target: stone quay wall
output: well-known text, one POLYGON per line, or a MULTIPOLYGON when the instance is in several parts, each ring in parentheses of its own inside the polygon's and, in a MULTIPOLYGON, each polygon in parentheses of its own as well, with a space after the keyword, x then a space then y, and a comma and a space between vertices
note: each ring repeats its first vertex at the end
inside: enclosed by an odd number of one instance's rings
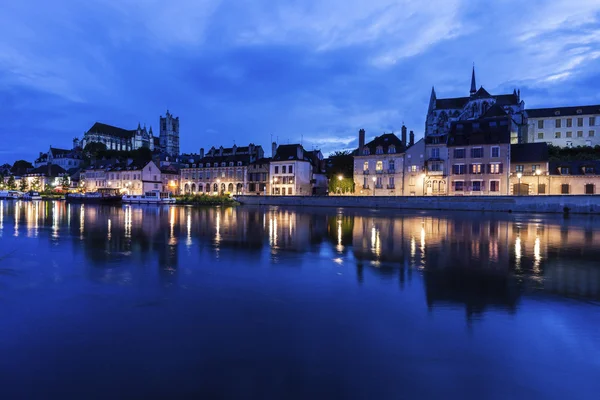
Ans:
POLYGON ((538 213, 559 213, 600 214, 600 195, 551 195, 529 196, 430 196, 375 196, 371 197, 363 196, 258 196, 243 195, 235 197, 242 205, 310 207, 348 207, 374 209, 425 210, 480 211, 509 212, 538 213))

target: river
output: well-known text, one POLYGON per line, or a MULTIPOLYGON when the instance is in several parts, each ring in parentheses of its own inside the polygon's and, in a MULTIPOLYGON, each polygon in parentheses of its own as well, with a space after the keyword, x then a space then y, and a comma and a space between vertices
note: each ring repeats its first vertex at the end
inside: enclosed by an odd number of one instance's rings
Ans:
POLYGON ((509 399, 594 399, 600 391, 600 218, 588 216, 379 211, 371 210, 264 208, 253 207, 221 208, 68 205, 63 202, 0 202, 0 398, 95 398, 386 399, 416 398, 509 399))

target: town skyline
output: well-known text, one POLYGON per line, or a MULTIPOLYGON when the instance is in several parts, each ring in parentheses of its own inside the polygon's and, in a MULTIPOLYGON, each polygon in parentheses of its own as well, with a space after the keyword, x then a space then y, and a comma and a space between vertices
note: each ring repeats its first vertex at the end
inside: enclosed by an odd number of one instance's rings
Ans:
POLYGON ((510 93, 519 88, 526 108, 599 104, 600 52, 597 42, 600 5, 592 1, 579 2, 577 8, 564 1, 538 1, 515 7, 516 2, 488 5, 459 2, 422 4, 415 2, 344 2, 344 16, 330 12, 341 6, 336 1, 313 3, 302 7, 285 4, 274 7, 240 4, 236 10, 226 7, 228 2, 206 2, 200 7, 186 1, 175 7, 97 1, 84 5, 53 5, 51 18, 46 4, 10 4, 3 14, 0 64, 4 72, 0 76, 3 124, 0 133, 5 140, 0 148, 0 163, 32 158, 49 146, 68 147, 74 137, 79 137, 97 121, 132 130, 140 123, 158 131, 159 118, 167 109, 181 118, 181 152, 191 153, 213 145, 246 145, 251 142, 269 149, 271 136, 281 144, 302 142, 307 149, 318 148, 325 154, 338 149, 357 148, 357 130, 364 128, 369 139, 384 132, 399 132, 403 123, 422 138, 431 87, 442 97, 468 96, 471 68, 475 63, 478 85, 494 93, 510 93), (100 32, 86 28, 102 20, 104 29, 100 32), (533 25, 527 17, 535 14, 542 23, 533 25))

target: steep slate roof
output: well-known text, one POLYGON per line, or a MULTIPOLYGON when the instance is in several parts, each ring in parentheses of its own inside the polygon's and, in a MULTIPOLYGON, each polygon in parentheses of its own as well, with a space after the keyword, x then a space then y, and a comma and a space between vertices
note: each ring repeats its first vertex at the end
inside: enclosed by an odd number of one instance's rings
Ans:
POLYGON ((57 177, 65 174, 68 172, 59 166, 54 164, 47 165, 41 166, 30 171, 26 175, 40 175, 48 177, 57 177))
POLYGON ((514 94, 491 95, 481 86, 480 89, 471 97, 463 97, 439 99, 436 100, 436 109, 462 109, 471 99, 480 98, 492 98, 496 100, 496 104, 502 106, 519 104, 519 100, 517 95, 513 93, 514 94))
POLYGON ((436 109, 461 109, 467 104, 471 97, 457 97, 459 98, 454 98, 436 99, 436 109))
POLYGON ((520 163, 546 162, 549 160, 548 147, 547 143, 543 142, 539 143, 511 144, 511 162, 516 163, 520 163))
POLYGON ((493 104, 486 112, 483 116, 483 118, 500 117, 506 116, 507 114, 501 106, 496 104, 493 104))
POLYGON ((448 147, 493 144, 510 144, 510 117, 503 118, 493 118, 474 120, 460 121, 452 122, 448 140, 448 147))
POLYGON ((50 147, 50 151, 51 151, 53 156, 56 157, 60 155, 65 155, 73 151, 71 150, 63 149, 50 147))
POLYGON ((569 175, 600 175, 600 160, 595 161, 577 161, 555 162, 551 162, 549 165, 549 171, 550 175, 561 175, 560 170, 561 167, 569 167, 569 175), (594 169, 592 173, 585 173, 585 167, 594 169))
POLYGON ((97 122, 87 131, 93 133, 100 133, 122 138, 127 139, 133 137, 135 134, 136 130, 127 130, 102 123, 97 122))
POLYGON ((487 98, 492 97, 489 92, 488 92, 481 86, 479 90, 473 95, 473 98, 487 98))
POLYGON ((301 160, 306 161, 312 161, 310 157, 305 153, 307 153, 300 144, 290 144, 286 145, 278 145, 275 156, 273 157, 273 161, 301 160), (301 149, 301 158, 298 157, 298 147, 302 148, 301 149))
MULTIPOLYGON (((402 142, 394 133, 385 133, 380 136, 375 137, 374 139, 364 145, 368 147, 371 155, 376 154, 377 147, 382 146, 384 154, 388 154, 388 150, 391 145, 394 145, 396 149, 396 153, 402 153, 406 150, 406 146, 402 142)), ((353 155, 362 155, 362 149, 356 149, 353 153, 353 155)))
POLYGON ((600 105, 591 105, 587 106, 583 106, 561 107, 550 108, 530 109, 525 110, 529 118, 543 118, 547 117, 570 116, 586 115, 595 114, 600 114, 600 105), (580 113, 576 112, 581 109, 580 113), (558 115, 555 113, 558 112, 558 115))

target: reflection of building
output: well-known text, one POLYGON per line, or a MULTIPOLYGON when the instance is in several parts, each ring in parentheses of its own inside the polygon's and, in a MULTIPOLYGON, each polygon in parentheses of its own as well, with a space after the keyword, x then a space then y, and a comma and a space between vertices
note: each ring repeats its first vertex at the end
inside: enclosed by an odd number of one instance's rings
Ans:
POLYGON ((591 106, 557 107, 553 108, 531 109, 526 110, 528 124, 527 127, 527 142, 533 143, 538 142, 546 143, 562 147, 593 146, 600 144, 600 105, 593 105, 591 106))
POLYGON ((225 193, 240 194, 245 193, 247 189, 247 170, 249 165, 258 159, 263 158, 264 154, 262 147, 251 144, 246 147, 239 147, 235 145, 230 148, 219 147, 219 149, 212 147, 205 156, 204 149, 200 149, 200 154, 183 156, 187 165, 181 169, 181 178, 180 183, 182 192, 188 194, 221 194, 225 193))
POLYGON ((276 148, 276 143, 272 143, 274 156, 270 164, 271 192, 272 195, 300 195, 323 194, 327 193, 328 182, 324 172, 324 165, 322 153, 318 150, 306 151, 301 144, 280 145, 276 148))

